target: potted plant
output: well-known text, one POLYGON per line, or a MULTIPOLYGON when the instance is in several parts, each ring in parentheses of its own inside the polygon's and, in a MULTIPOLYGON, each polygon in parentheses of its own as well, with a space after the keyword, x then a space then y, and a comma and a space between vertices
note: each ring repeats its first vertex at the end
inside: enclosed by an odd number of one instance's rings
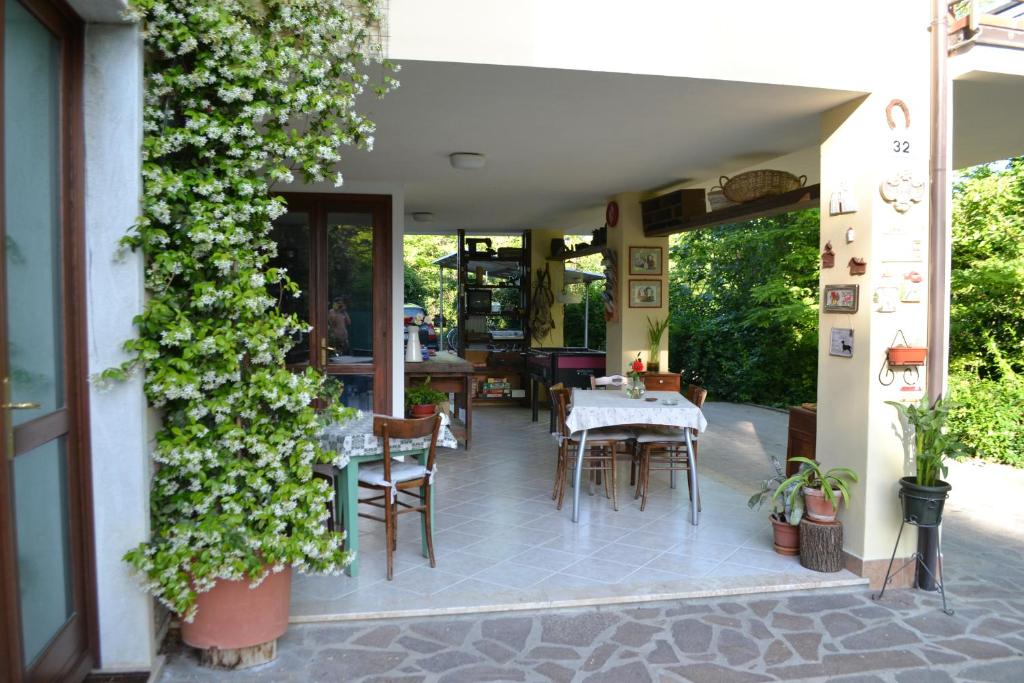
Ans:
MULTIPOLYGON (((131 0, 128 15, 143 23, 146 85, 142 148, 144 162, 141 215, 122 245, 143 252, 147 298, 135 321, 138 335, 124 344, 129 360, 102 373, 102 379, 123 380, 133 371, 142 374, 148 404, 159 412, 161 423, 153 439, 149 538, 124 554, 148 591, 181 619, 183 641, 208 653, 247 649, 214 661, 241 668, 273 658, 272 642, 287 629, 291 570, 339 574, 350 559, 339 534, 324 531, 333 492, 325 481, 312 475, 316 464, 332 464, 336 455, 321 448, 322 417, 314 407, 325 403, 322 374, 311 367, 294 373, 286 365, 286 353, 310 331, 308 322, 281 309, 284 297, 300 297, 300 286, 276 265, 272 223, 288 210, 280 191, 298 175, 307 182, 342 181, 338 163, 343 147, 372 147, 374 126, 356 107, 360 91, 371 87, 381 96, 396 84, 372 37, 381 17, 369 0, 348 3, 230 2, 202 8, 186 0, 131 0), (372 84, 367 73, 373 62, 384 62, 383 84, 372 84)), ((328 410, 348 414, 338 401, 328 410)))
POLYGON ((430 377, 428 376, 423 384, 407 387, 405 393, 405 404, 412 417, 428 417, 436 413, 438 404, 448 399, 445 393, 430 388, 430 377))
POLYGON ((669 319, 667 316, 663 321, 653 320, 649 317, 647 318, 648 326, 649 355, 648 370, 655 373, 659 371, 660 367, 660 347, 663 336, 669 325, 669 319))
POLYGON ((837 514, 839 503, 843 500, 848 507, 849 501, 848 482, 859 482, 858 476, 851 468, 839 467, 823 472, 818 462, 802 456, 795 456, 788 460, 802 465, 800 470, 782 483, 774 496, 785 496, 791 507, 796 505, 799 495, 803 495, 806 516, 813 521, 824 522, 833 522, 837 514))
POLYGON ((941 521, 944 503, 952 486, 941 479, 947 474, 946 458, 958 459, 966 452, 965 446, 946 432, 946 423, 950 410, 956 406, 939 397, 932 405, 926 395, 918 405, 909 405, 894 401, 886 401, 897 409, 901 421, 903 441, 915 463, 916 475, 903 477, 900 481, 904 520, 922 526, 937 526, 941 521))
MULTIPOLYGON (((804 510, 803 499, 797 495, 792 505, 783 484, 786 479, 780 470, 773 478, 762 480, 760 489, 748 499, 748 508, 759 509, 769 499, 772 503, 772 511, 769 516, 773 531, 773 546, 776 552, 783 555, 795 556, 799 554, 800 544, 799 526, 804 510)), ((795 489, 797 485, 792 483, 787 486, 795 489)))

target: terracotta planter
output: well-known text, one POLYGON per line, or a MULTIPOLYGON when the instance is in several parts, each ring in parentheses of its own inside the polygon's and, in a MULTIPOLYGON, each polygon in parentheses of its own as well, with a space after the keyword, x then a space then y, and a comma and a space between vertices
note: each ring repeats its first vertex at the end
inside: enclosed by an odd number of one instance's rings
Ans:
POLYGON ((434 416, 438 410, 436 404, 421 404, 411 406, 411 413, 412 417, 420 418, 434 416))
POLYGON ((927 355, 927 348, 917 347, 895 346, 897 347, 890 347, 887 351, 887 360, 888 364, 896 366, 917 366, 924 365, 927 355))
POLYGON ((837 513, 837 506, 842 500, 842 492, 833 490, 837 500, 835 506, 825 499, 823 492, 819 489, 813 489, 804 487, 803 491, 805 502, 805 515, 812 520, 819 522, 831 522, 835 521, 837 513))
POLYGON ((257 588, 251 589, 249 580, 218 580, 213 589, 198 596, 196 615, 192 623, 181 621, 181 638, 187 645, 203 650, 214 648, 221 650, 231 650, 251 647, 276 640, 287 631, 291 582, 291 568, 287 567, 282 572, 269 574, 257 588))
POLYGON ((799 527, 779 520, 773 513, 769 518, 773 528, 773 546, 776 552, 783 555, 794 556, 799 554, 800 542, 799 527))

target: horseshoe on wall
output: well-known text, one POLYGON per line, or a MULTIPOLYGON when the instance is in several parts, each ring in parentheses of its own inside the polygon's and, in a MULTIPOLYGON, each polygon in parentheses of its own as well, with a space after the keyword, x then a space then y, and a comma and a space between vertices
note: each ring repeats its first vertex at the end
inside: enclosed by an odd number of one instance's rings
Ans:
POLYGON ((895 129, 896 124, 893 118, 893 109, 897 107, 902 110, 905 123, 905 128, 909 128, 910 124, 910 118, 909 109, 905 102, 900 99, 892 99, 886 108, 886 119, 890 129, 895 129))

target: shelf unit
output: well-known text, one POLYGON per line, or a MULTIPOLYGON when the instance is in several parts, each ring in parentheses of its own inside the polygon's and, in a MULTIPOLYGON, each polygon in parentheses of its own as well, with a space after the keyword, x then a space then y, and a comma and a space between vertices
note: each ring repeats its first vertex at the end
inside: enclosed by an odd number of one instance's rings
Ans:
MULTIPOLYGON (((471 362, 486 357, 487 367, 474 370, 475 385, 480 386, 489 377, 505 377, 516 388, 527 389, 528 383, 524 354, 519 360, 510 361, 509 356, 519 352, 525 352, 529 345, 530 295, 531 290, 530 235, 526 230, 521 235, 521 254, 519 259, 501 258, 467 250, 467 232, 459 229, 457 250, 458 296, 458 354, 471 362), (491 340, 487 351, 469 348, 471 344, 482 343, 470 338, 469 325, 473 320, 478 327, 481 320, 488 331, 492 330, 492 321, 506 321, 515 328, 519 321, 523 334, 523 339, 491 340), (472 314, 467 309, 467 293, 473 290, 488 290, 495 294, 503 293, 503 305, 515 305, 518 310, 472 314), (494 283, 485 282, 490 277, 507 281, 494 283), (479 282, 475 275, 482 271, 485 281, 479 282)), ((474 398, 474 406, 524 405, 527 398, 487 398, 478 393, 474 398)))
POLYGON ((576 250, 558 255, 552 255, 547 258, 548 261, 557 262, 563 262, 577 258, 594 254, 600 254, 607 248, 607 244, 601 244, 595 245, 591 244, 576 249, 576 250))
POLYGON ((785 193, 771 196, 690 217, 662 223, 654 228, 645 230, 645 236, 650 237, 667 236, 676 233, 721 225, 745 222, 757 218, 768 217, 806 208, 817 208, 820 203, 820 184, 815 184, 785 193))

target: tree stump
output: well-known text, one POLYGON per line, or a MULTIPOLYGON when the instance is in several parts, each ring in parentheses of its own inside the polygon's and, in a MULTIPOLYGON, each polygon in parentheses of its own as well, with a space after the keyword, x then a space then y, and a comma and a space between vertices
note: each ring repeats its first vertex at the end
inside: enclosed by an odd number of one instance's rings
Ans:
POLYGON ((837 521, 833 522, 817 522, 804 517, 800 524, 800 563, 805 567, 812 570, 822 572, 839 572, 843 567, 843 559, 842 554, 843 536, 842 523, 837 521))

